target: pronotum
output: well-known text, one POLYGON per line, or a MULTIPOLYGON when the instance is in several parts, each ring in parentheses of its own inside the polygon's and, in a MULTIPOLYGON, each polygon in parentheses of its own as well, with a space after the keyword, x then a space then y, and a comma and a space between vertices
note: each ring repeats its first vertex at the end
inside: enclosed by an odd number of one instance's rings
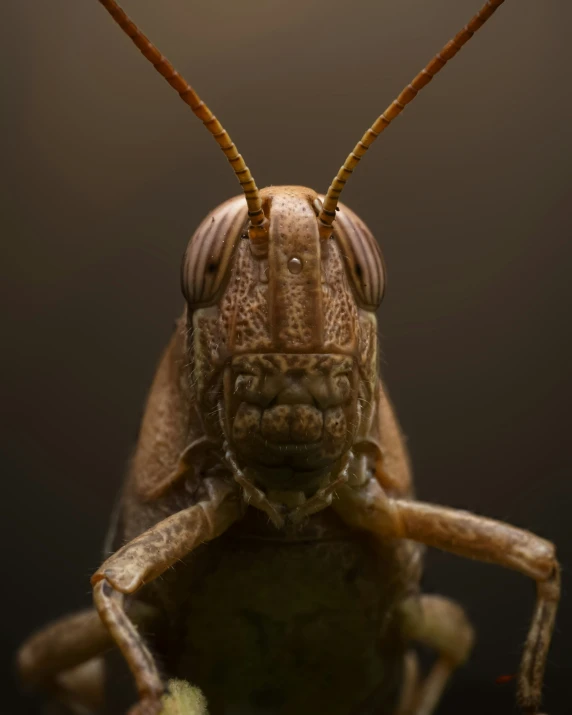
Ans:
POLYGON ((472 20, 435 56, 364 133, 324 195, 302 187, 270 187, 260 191, 231 138, 198 95, 112 0, 99 1, 213 135, 236 174, 244 193, 222 204, 205 218, 188 244, 181 276, 186 305, 155 377, 111 540, 113 553, 93 576, 95 609, 68 617, 30 638, 19 654, 23 677, 50 687, 73 709, 88 708, 101 670, 92 667, 110 646, 117 645, 133 673, 139 698, 131 713, 159 713, 167 679, 179 676, 203 688, 212 713, 432 713, 452 671, 468 658, 474 634, 463 609, 444 597, 422 595, 419 590, 423 544, 517 570, 537 583, 537 599, 522 661, 517 692, 523 712, 538 713, 545 662, 559 595, 559 571, 552 544, 530 533, 484 517, 414 501, 409 465, 400 430, 378 371, 376 311, 384 294, 385 271, 379 248, 369 229, 338 197, 374 141, 501 5, 503 0, 488 1, 472 20), (436 662, 426 677, 418 676, 413 643, 419 642, 437 650, 436 662))

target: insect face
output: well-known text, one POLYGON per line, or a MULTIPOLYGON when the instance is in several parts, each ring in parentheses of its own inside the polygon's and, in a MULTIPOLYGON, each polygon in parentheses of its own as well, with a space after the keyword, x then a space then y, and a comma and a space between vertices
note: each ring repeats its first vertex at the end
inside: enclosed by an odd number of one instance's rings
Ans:
POLYGON ((247 237, 247 204, 241 196, 224 203, 205 219, 191 239, 183 264, 183 290, 188 302, 189 356, 193 363, 198 398, 210 420, 212 437, 222 432, 241 463, 251 470, 256 481, 270 489, 311 491, 339 465, 351 447, 370 427, 373 390, 376 380, 376 320, 374 310, 382 299, 384 274, 380 251, 370 232, 354 213, 342 206, 334 233, 325 241, 320 235, 317 217, 322 201, 314 191, 299 187, 272 187, 261 192, 265 215, 269 222, 268 239, 264 244, 255 244, 247 237))

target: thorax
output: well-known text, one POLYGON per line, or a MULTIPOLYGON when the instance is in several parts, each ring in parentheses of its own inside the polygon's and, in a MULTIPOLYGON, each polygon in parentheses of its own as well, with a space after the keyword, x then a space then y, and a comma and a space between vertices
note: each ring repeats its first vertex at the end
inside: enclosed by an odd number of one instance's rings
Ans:
POLYGON ((308 714, 320 711, 341 714, 370 712, 364 703, 373 698, 376 707, 392 702, 400 686, 403 644, 395 608, 407 589, 401 547, 395 543, 380 544, 346 527, 331 510, 313 516, 302 526, 278 531, 256 510, 249 510, 245 518, 224 535, 203 547, 148 588, 144 596, 159 606, 165 618, 156 645, 170 674, 189 679, 203 688, 210 702, 212 714, 308 714))

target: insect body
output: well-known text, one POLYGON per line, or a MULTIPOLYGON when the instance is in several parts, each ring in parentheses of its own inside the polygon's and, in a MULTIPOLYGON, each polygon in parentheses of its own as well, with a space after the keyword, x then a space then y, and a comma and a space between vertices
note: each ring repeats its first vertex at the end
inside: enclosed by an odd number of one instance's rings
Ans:
POLYGON ((338 200, 344 184, 371 143, 503 2, 491 0, 412 82, 368 130, 344 164, 325 197, 303 187, 258 188, 226 131, 196 94, 112 0, 101 0, 122 28, 206 125, 225 153, 243 186, 244 195, 227 201, 206 217, 191 239, 183 261, 182 286, 187 305, 155 376, 112 537, 112 553, 93 577, 95 608, 53 625, 30 640, 20 651, 20 669, 27 679, 49 685, 73 706, 96 708, 90 695, 99 681, 90 667, 115 642, 135 677, 139 698, 131 713, 159 713, 167 678, 183 678, 204 690, 213 715, 241 713, 427 714, 433 711, 451 672, 468 657, 474 634, 461 608, 446 598, 419 593, 421 552, 424 544, 519 570, 537 583, 537 600, 521 666, 518 700, 526 713, 538 712, 544 668, 559 595, 558 567, 551 544, 527 532, 461 511, 414 501, 409 466, 400 430, 377 368, 377 310, 384 293, 384 266, 377 243, 364 223, 338 200), (425 680, 417 679, 412 645, 416 640, 437 650, 437 661, 425 680))

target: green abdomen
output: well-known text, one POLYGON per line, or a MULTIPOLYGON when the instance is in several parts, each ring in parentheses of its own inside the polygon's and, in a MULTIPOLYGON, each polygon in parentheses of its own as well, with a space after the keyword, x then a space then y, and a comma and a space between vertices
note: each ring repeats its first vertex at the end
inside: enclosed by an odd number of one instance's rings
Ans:
POLYGON ((324 711, 332 715, 391 714, 399 689, 404 648, 393 609, 401 594, 400 578, 392 549, 381 549, 368 538, 337 526, 321 531, 322 540, 303 541, 300 534, 290 541, 248 532, 243 525, 208 545, 164 580, 160 592, 169 599, 161 599, 172 615, 164 650, 164 662, 171 673, 199 685, 208 697, 210 715, 315 715, 324 711))

